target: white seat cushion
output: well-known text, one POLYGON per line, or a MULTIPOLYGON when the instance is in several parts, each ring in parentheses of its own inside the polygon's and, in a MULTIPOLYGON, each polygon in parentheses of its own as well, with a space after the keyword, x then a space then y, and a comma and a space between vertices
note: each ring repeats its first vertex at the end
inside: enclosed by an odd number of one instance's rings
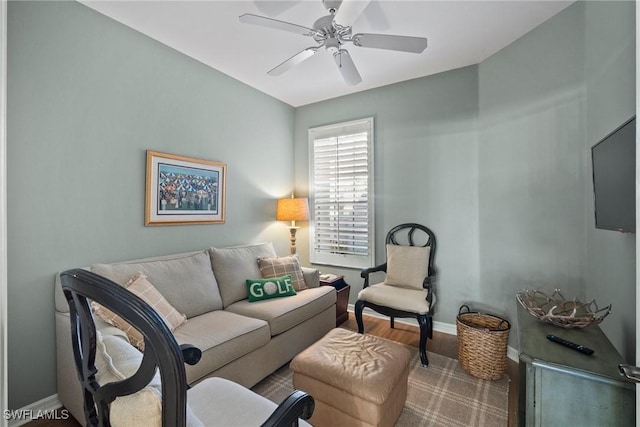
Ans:
POLYGON ((429 292, 423 289, 403 288, 396 286, 387 285, 383 283, 379 283, 368 287, 360 291, 358 295, 358 299, 378 305, 419 314, 427 314, 430 308, 426 298, 429 292))
MULTIPOLYGON (((278 408, 275 403, 233 382, 220 378, 208 378, 198 384, 188 391, 188 402, 195 415, 207 425, 230 427, 260 426, 278 408)), ((298 425, 306 427, 312 427, 301 419, 298 425)))

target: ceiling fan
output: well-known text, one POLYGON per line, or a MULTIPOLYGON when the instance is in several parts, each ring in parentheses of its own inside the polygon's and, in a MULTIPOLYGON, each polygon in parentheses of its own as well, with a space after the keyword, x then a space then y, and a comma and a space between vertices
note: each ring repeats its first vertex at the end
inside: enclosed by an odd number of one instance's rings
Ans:
POLYGON ((348 85, 357 85, 362 79, 349 53, 343 46, 347 42, 359 47, 383 49, 415 53, 422 53, 427 46, 427 39, 422 37, 415 37, 394 35, 363 33, 352 34, 352 25, 368 5, 371 0, 322 0, 323 4, 330 14, 315 21, 312 28, 261 16, 252 14, 244 14, 239 17, 240 22, 262 26, 295 33, 313 38, 317 45, 305 49, 268 71, 269 75, 276 76, 280 75, 312 56, 323 47, 332 54, 342 76, 348 85))

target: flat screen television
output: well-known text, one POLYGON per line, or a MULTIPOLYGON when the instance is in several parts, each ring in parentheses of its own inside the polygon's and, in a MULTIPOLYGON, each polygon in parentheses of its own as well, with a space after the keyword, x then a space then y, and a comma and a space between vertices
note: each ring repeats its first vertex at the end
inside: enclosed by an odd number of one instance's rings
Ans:
POLYGON ((636 121, 634 116, 600 141, 591 148, 592 157, 596 228, 624 232, 635 233, 636 213, 635 177, 636 159, 636 121))

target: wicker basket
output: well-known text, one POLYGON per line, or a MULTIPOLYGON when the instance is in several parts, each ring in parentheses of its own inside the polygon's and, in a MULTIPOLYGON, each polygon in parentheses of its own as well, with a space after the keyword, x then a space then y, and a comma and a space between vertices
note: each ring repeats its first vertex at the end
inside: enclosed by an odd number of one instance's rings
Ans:
POLYGON ((510 325, 508 321, 497 316, 475 312, 471 312, 467 305, 461 305, 456 321, 457 329, 457 340, 458 360, 465 371, 474 376, 482 379, 493 380, 500 379, 506 371, 507 363, 507 348, 510 325), (466 307, 467 312, 463 312, 466 307))

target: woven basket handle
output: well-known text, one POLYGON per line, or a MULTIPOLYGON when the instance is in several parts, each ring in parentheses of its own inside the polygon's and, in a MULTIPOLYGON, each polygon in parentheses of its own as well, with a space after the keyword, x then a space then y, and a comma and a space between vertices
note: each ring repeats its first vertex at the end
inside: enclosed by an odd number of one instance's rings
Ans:
POLYGON ((507 330, 510 330, 511 328, 510 322, 508 320, 504 319, 501 318, 501 321, 496 328, 493 329, 496 330, 503 331, 507 330), (502 329, 502 325, 505 324, 506 324, 506 329, 502 329))
POLYGON ((457 314, 471 313, 471 310, 468 305, 464 304, 462 305, 461 305, 459 309, 459 313, 457 314), (463 308, 466 308, 467 311, 463 313, 463 308))

